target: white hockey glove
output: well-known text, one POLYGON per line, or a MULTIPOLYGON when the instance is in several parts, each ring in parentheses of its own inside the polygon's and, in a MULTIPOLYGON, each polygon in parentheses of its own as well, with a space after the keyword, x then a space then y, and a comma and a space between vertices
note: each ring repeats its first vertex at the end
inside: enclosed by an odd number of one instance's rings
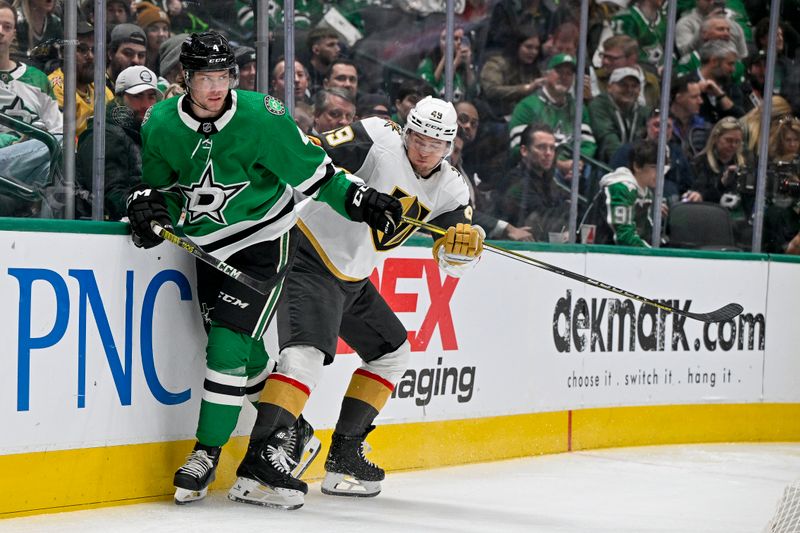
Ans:
POLYGON ((478 261, 483 250, 483 242, 486 235, 484 230, 479 226, 459 223, 455 226, 451 226, 445 235, 436 240, 433 247, 433 255, 442 270, 450 276, 459 277, 473 268, 478 261))

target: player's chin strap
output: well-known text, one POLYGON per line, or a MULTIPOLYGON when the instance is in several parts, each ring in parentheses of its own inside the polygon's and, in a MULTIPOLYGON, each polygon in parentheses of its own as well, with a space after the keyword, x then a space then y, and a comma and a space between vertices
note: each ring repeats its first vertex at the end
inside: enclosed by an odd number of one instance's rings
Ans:
POLYGON ((196 100, 193 97, 191 92, 187 85, 187 88, 186 95, 190 103, 191 104, 195 105, 207 111, 211 112, 211 110, 207 107, 196 100))
MULTIPOLYGON (((708 313, 692 313, 628 291, 609 285, 605 283, 516 252, 492 244, 484 241, 484 248, 497 254, 586 284, 603 289, 677 315, 683 316, 707 323, 722 322, 733 319, 743 311, 743 307, 736 303, 730 303, 718 309, 708 313)), ((446 234, 446 230, 429 223, 409 217, 403 216, 403 221, 414 226, 431 232, 440 235, 446 234)))

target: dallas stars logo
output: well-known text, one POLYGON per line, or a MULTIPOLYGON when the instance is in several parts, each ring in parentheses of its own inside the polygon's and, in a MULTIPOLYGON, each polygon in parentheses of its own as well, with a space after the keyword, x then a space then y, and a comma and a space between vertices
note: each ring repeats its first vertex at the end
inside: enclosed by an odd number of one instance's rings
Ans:
POLYGON ((16 95, 13 100, 7 105, 0 107, 0 112, 29 124, 33 122, 38 118, 38 114, 26 108, 23 101, 16 95))
POLYGON ((200 181, 187 186, 180 185, 181 192, 187 199, 188 222, 193 223, 206 216, 212 221, 221 225, 228 225, 224 215, 224 211, 229 202, 233 198, 248 186, 249 182, 240 183, 229 185, 224 185, 214 182, 213 160, 210 160, 203 171, 200 181))
POLYGON ((269 95, 265 97, 264 102, 266 109, 271 113, 275 115, 280 116, 285 114, 285 107, 283 103, 279 100, 269 95))

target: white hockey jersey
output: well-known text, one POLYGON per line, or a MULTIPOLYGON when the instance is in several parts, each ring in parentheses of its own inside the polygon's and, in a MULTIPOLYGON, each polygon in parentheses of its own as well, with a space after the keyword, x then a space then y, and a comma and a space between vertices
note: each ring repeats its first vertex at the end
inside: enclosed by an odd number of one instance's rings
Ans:
MULTIPOLYGON (((16 67, 10 71, 0 71, 0 112, 29 124, 42 121, 46 130, 53 134, 62 134, 63 119, 47 76, 39 70, 19 62, 16 67)), ((0 126, 0 133, 9 132, 7 128, 0 126)), ((3 139, 10 143, 13 139, 7 139, 5 135, 3 139)), ((4 145, 4 141, 0 141, 0 146, 4 145)))
MULTIPOLYGON (((377 117, 371 117, 322 135, 321 144, 336 165, 377 190, 395 196, 403 204, 404 215, 421 220, 432 220, 444 214, 451 214, 461 222, 471 223, 471 210, 469 206, 469 188, 462 175, 445 160, 430 177, 421 178, 416 175, 406 156, 400 127, 393 122, 377 117)), ((396 233, 389 237, 363 223, 352 222, 339 215, 326 203, 305 201, 298 207, 299 225, 331 272, 340 279, 354 281, 368 277, 380 260, 380 255, 399 246, 413 234, 417 228, 402 222, 396 233)))

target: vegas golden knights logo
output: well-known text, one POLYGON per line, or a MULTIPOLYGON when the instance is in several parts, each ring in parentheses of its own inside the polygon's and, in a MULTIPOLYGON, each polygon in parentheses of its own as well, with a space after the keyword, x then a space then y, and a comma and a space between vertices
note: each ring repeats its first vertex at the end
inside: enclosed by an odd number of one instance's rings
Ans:
MULTIPOLYGON (((392 236, 388 237, 382 232, 372 229, 371 232, 374 246, 377 251, 387 251, 399 246, 410 237, 416 228, 405 222, 401 222, 397 230, 392 236)), ((420 203, 416 196, 412 196, 398 188, 396 186, 391 195, 399 200, 403 208, 403 215, 419 220, 424 220, 430 213, 430 209, 420 203)))

